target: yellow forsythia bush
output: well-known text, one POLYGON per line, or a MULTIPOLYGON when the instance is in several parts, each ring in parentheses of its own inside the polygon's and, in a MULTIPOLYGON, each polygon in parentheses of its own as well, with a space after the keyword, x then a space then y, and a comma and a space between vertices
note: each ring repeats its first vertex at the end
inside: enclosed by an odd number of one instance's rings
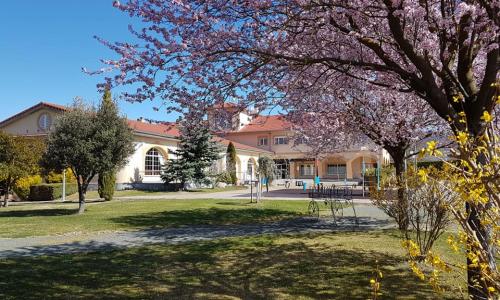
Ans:
MULTIPOLYGON (((46 179, 47 183, 62 183, 63 181, 63 174, 61 173, 57 173, 53 171, 49 172, 46 179)), ((66 182, 69 183, 74 183, 76 182, 76 178, 74 177, 73 173, 69 167, 66 171, 66 182)))
POLYGON ((16 194, 20 199, 25 201, 28 200, 30 192, 30 188, 32 185, 36 185, 41 184, 43 180, 41 176, 39 175, 35 175, 33 176, 25 177, 18 180, 16 182, 13 188, 13 189, 16 194))

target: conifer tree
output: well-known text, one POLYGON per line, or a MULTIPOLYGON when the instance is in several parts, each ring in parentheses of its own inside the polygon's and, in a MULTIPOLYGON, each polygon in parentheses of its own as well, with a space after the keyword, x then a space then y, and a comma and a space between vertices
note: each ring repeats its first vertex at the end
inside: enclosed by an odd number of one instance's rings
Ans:
POLYGON ((196 184, 207 184, 210 182, 209 177, 209 168, 219 157, 220 148, 212 138, 212 136, 208 128, 204 123, 197 120, 186 119, 181 124, 180 130, 181 132, 178 150, 172 152, 176 157, 173 159, 169 159, 163 167, 162 180, 167 183, 175 182, 179 182, 182 188, 185 189, 188 182, 192 182, 196 184))
POLYGON ((231 182, 234 186, 237 182, 236 167, 236 158, 237 160, 236 154, 236 150, 234 145, 231 141, 228 145, 227 150, 226 167, 228 171, 230 174, 231 180, 231 182))
MULTIPOLYGON (((119 114, 119 112, 116 104, 113 100, 109 88, 104 91, 102 102, 97 115, 99 123, 101 124, 104 135, 116 136, 124 133, 125 131, 120 132, 116 129, 124 126, 122 120, 116 118, 119 114), (107 128, 103 126, 111 126, 107 128)), ((116 184, 116 171, 114 167, 106 170, 101 171, 98 176, 98 190, 99 196, 107 201, 112 200, 116 184)), ((123 127, 121 130, 125 130, 123 127)))

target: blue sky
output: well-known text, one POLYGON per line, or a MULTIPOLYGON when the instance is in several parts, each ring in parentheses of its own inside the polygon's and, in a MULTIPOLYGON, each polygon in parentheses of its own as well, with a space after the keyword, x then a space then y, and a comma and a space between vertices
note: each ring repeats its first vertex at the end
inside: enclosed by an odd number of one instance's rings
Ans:
MULTIPOLYGON (((0 12, 0 121, 39 102, 44 101, 66 105, 71 103, 74 97, 80 96, 90 102, 98 103, 100 96, 95 85, 102 81, 102 77, 86 75, 81 70, 82 66, 92 70, 100 68, 99 58, 112 58, 114 54, 92 37, 97 35, 106 39, 123 41, 131 39, 127 26, 135 21, 120 11, 112 7, 112 0, 15 0, 13 1, 2 1, 0 12)), ((155 112, 152 107, 159 106, 160 102, 130 103, 120 101, 119 105, 123 113, 133 119, 143 116, 152 119, 173 121, 175 116, 169 116, 164 112, 155 112)))

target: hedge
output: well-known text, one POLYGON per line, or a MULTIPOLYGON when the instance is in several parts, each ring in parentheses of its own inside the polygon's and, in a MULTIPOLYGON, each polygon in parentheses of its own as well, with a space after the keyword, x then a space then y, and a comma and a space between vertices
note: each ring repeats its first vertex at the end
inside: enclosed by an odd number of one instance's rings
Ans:
POLYGON ((29 199, 30 191, 30 187, 34 185, 38 185, 42 183, 43 179, 40 175, 36 175, 32 176, 20 178, 15 184, 14 183, 13 190, 15 193, 21 200, 25 201, 29 199))
MULTIPOLYGON (((32 201, 44 201, 53 200, 57 199, 62 198, 63 186, 61 183, 55 183, 53 184, 43 184, 31 186, 29 200, 32 201)), ((68 183, 70 184, 66 184, 66 196, 74 194, 78 192, 78 188, 77 184, 73 183, 68 183)))

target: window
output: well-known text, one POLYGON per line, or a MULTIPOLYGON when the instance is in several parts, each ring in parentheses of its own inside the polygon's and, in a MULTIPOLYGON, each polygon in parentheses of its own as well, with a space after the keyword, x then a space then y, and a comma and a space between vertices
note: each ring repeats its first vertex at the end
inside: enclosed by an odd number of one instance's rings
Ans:
POLYGON ((289 168, 290 166, 288 161, 284 159, 279 159, 274 161, 275 163, 275 175, 277 179, 286 179, 290 178, 290 173, 289 168))
POLYGON ((267 146, 268 144, 268 138, 266 137, 259 137, 258 140, 258 145, 261 146, 267 146))
POLYGON ((274 137, 274 144, 277 145, 283 145, 288 144, 288 138, 284 136, 278 136, 274 137))
POLYGON ((346 177, 346 165, 344 164, 328 164, 327 169, 327 175, 333 177, 337 178, 342 179, 346 177))
POLYGON ((41 114, 38 120, 38 125, 40 130, 41 129, 43 131, 48 131, 50 128, 52 124, 52 119, 50 115, 46 113, 42 113, 44 114, 41 114))
POLYGON ((247 176, 251 178, 253 177, 253 175, 254 165, 252 160, 249 160, 247 164, 247 176))
POLYGON ((302 176, 313 176, 314 174, 314 165, 312 164, 301 164, 299 168, 300 174, 302 176))
POLYGON ((161 175, 161 168, 164 159, 158 149, 154 148, 152 148, 146 153, 145 164, 145 175, 150 176, 157 176, 161 175))
POLYGON ((298 144, 306 144, 306 138, 302 136, 300 137, 298 137, 295 139, 295 143, 298 144))

